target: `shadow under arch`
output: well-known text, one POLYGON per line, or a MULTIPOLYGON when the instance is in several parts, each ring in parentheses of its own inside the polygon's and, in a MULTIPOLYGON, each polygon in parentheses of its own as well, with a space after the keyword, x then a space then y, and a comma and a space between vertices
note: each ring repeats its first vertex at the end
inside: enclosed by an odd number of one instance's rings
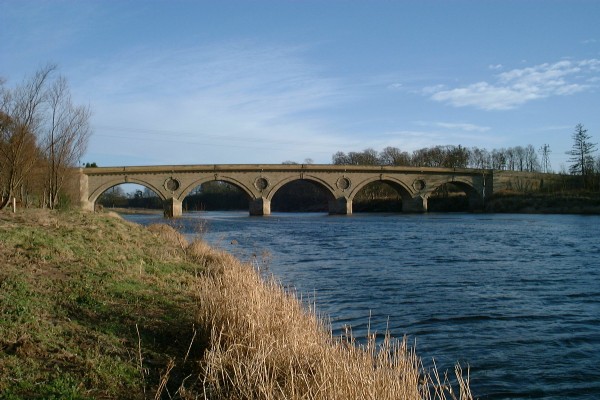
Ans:
POLYGON ((183 189, 178 197, 178 200, 182 201, 191 193, 193 189, 205 183, 210 182, 214 182, 218 181, 225 182, 234 186, 238 188, 242 191, 248 196, 250 200, 257 199, 255 195, 250 188, 249 188, 243 183, 236 179, 227 176, 219 175, 217 180, 211 176, 212 177, 201 178, 193 182, 183 189))
MULTIPOLYGON (((451 185, 463 192, 466 197, 466 204, 460 209, 455 211, 473 211, 483 209, 484 201, 483 195, 474 187, 472 182, 461 178, 453 178, 446 181, 439 182, 428 191, 425 197, 427 198, 430 206, 432 206, 433 195, 446 185, 451 185)), ((445 207, 457 207, 456 204, 451 204, 445 207)), ((442 211, 453 211, 446 209, 442 211)), ((455 199, 454 203, 458 203, 455 199)))
POLYGON ((214 211, 237 210, 248 210, 250 202, 255 198, 242 187, 224 179, 216 178, 198 180, 193 184, 185 188, 184 192, 179 197, 182 204, 182 212, 197 211, 214 211))
POLYGON ((335 196, 331 187, 324 181, 313 176, 305 175, 301 177, 295 176, 286 178, 276 183, 271 189, 266 197, 271 205, 272 211, 289 212, 332 212, 332 205, 335 201, 335 196))
POLYGON ((289 183, 296 181, 308 181, 320 187, 324 188, 327 194, 328 200, 335 200, 335 189, 330 186, 327 182, 317 177, 306 174, 299 178, 297 175, 287 177, 279 181, 272 186, 265 197, 267 200, 271 201, 277 192, 284 186, 289 183))
POLYGON ((161 200, 161 201, 165 201, 166 199, 160 189, 157 188, 153 185, 145 181, 139 179, 128 177, 126 180, 124 176, 123 178, 118 178, 105 183, 95 189, 88 197, 88 200, 94 207, 97 200, 103 193, 116 186, 123 184, 137 184, 147 188, 153 191, 161 200))
MULTIPOLYGON (((358 197, 362 191, 364 191, 367 187, 376 183, 383 183, 392 188, 400 198, 403 206, 406 201, 412 201, 413 197, 413 191, 403 181, 384 176, 382 177, 379 176, 367 179, 355 185, 353 189, 349 194, 349 198, 356 207, 358 199, 358 197)), ((388 211, 400 211, 404 208, 401 206, 394 210, 385 210, 388 211)))

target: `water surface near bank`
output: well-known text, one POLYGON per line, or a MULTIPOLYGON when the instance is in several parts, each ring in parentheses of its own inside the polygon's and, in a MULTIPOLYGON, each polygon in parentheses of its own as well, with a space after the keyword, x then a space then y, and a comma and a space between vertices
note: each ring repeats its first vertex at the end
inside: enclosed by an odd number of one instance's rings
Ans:
MULTIPOLYGON (((388 327, 395 336, 408 335, 417 342, 417 351, 427 364, 433 356, 441 369, 451 368, 456 361, 471 365, 472 390, 478 397, 491 399, 558 398, 593 399, 600 396, 600 217, 571 215, 451 214, 398 215, 366 214, 334 217, 323 214, 274 214, 268 217, 250 217, 244 212, 206 212, 188 214, 170 223, 191 235, 200 233, 208 242, 268 268, 287 285, 314 299, 319 310, 330 317, 334 331, 339 334, 345 325, 350 325, 357 336, 364 335, 368 328, 381 333, 388 327)), ((158 215, 129 215, 127 219, 144 224, 163 221, 158 215)))

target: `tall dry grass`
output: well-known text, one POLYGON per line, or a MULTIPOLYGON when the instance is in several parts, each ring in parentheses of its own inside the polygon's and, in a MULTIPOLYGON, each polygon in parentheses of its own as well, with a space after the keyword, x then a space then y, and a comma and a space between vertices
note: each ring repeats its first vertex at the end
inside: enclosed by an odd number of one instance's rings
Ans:
POLYGON ((330 328, 311 306, 303 303, 295 294, 287 291, 273 278, 263 278, 252 264, 243 263, 228 254, 214 250, 203 242, 194 242, 187 247, 187 255, 202 264, 210 272, 198 279, 199 311, 199 323, 210 330, 210 344, 202 362, 204 370, 203 382, 204 397, 211 399, 398 399, 472 399, 468 378, 464 378, 461 369, 457 365, 454 389, 446 375, 441 376, 434 370, 430 373, 425 371, 419 358, 405 339, 395 339, 386 334, 384 340, 377 344, 374 335, 369 335, 366 344, 361 345, 349 334, 339 338, 332 337, 330 328))

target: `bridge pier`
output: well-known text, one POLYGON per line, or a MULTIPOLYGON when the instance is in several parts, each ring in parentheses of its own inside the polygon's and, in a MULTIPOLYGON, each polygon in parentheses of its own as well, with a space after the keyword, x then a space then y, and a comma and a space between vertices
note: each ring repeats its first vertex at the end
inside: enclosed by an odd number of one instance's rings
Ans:
POLYGON ((164 208, 164 216, 167 218, 174 218, 182 216, 182 201, 174 198, 170 198, 165 200, 163 204, 164 208))
POLYGON ((352 215, 352 200, 345 197, 340 197, 329 201, 329 215, 352 215))
POLYGON ((271 201, 265 198, 261 197, 250 201, 249 206, 249 212, 251 216, 262 216, 271 214, 270 202, 271 201))
POLYGON ((427 198, 422 197, 418 195, 413 198, 409 199, 404 199, 403 197, 402 204, 402 211, 405 213, 422 213, 427 212, 428 206, 427 198))

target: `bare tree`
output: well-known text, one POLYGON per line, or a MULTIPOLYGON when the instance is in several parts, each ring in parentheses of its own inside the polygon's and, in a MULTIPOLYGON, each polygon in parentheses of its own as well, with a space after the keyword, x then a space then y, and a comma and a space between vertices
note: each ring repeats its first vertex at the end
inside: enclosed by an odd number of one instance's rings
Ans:
POLYGON ((539 171, 540 167, 539 161, 534 147, 530 144, 526 146, 524 150, 525 154, 525 166, 527 171, 532 172, 539 171))
POLYGON ((475 147, 471 149, 470 158, 470 166, 474 168, 482 169, 486 169, 490 167, 491 163, 491 155, 486 149, 482 149, 475 147))
POLYGON ((0 165, 2 172, 2 197, 0 201, 0 209, 6 207, 12 197, 16 197, 29 173, 39 159, 37 152, 37 136, 42 123, 45 106, 46 90, 51 74, 55 71, 55 66, 49 65, 40 70, 31 78, 11 91, 2 87, 2 99, 0 103, 2 116, 2 126, 0 130, 0 165))
POLYGON ((468 164, 470 155, 470 151, 466 148, 460 145, 456 146, 446 146, 445 152, 446 152, 443 165, 444 167, 453 168, 466 168, 468 164))
POLYGON ((526 153, 525 149, 521 146, 517 146, 513 148, 513 152, 515 159, 515 163, 514 170, 520 171, 524 171, 526 168, 526 153))
POLYGON ((515 170, 516 162, 516 155, 514 149, 515 148, 509 148, 505 150, 506 168, 508 170, 515 170))
POLYGON ((506 151, 503 147, 502 149, 493 149, 491 155, 492 168, 496 170, 505 170, 507 165, 507 155, 506 151))
POLYGON ((64 77, 59 77, 50 88, 47 95, 48 111, 47 126, 42 140, 44 153, 47 164, 47 174, 45 189, 46 205, 50 208, 55 208, 58 203, 58 195, 63 186, 68 172, 76 165, 86 149, 91 131, 89 123, 90 111, 88 107, 73 105, 68 85, 64 77))
POLYGON ((439 149, 431 148, 422 148, 413 151, 411 158, 413 165, 415 166, 434 167, 439 166, 439 157, 440 153, 439 149))
POLYGON ((350 161, 348 156, 345 152, 337 151, 332 157, 332 163, 335 165, 349 165, 350 161))
POLYGON ((86 148, 90 133, 89 118, 91 113, 87 107, 74 107, 66 81, 63 77, 52 78, 57 67, 50 64, 37 71, 33 77, 12 89, 7 89, 0 83, 0 208, 6 207, 11 198, 19 196, 23 200, 34 176, 44 176, 42 185, 45 196, 44 204, 52 208, 56 206, 59 192, 63 186, 68 169, 75 166, 86 148))
POLYGON ((371 148, 367 148, 361 152, 350 152, 349 155, 351 163, 355 165, 379 165, 379 156, 377 151, 371 148))
POLYGON ((395 147, 389 146, 382 150, 379 154, 379 162, 381 165, 402 166, 407 166, 411 165, 410 155, 406 152, 403 152, 399 149, 395 147))

